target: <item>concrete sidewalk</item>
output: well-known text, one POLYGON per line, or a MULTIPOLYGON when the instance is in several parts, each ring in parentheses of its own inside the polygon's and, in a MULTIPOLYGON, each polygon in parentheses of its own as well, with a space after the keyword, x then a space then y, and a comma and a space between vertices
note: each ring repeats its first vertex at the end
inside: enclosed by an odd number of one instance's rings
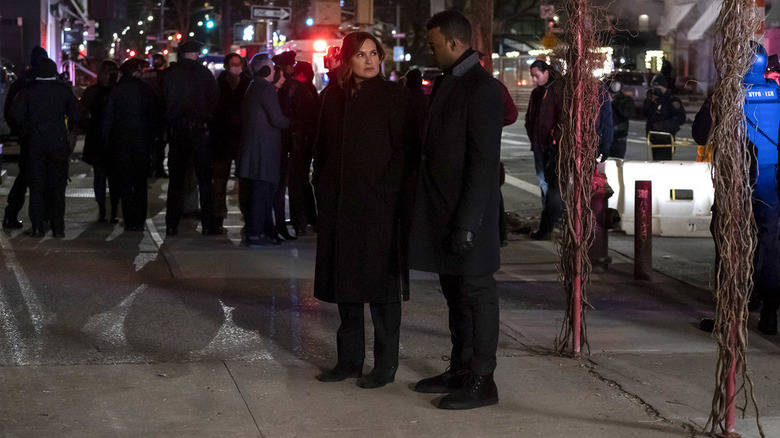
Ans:
MULTIPOLYGON (((410 389, 417 380, 441 372, 447 364, 439 358, 449 351, 446 307, 433 274, 413 272, 412 300, 404 304, 400 366, 395 383, 373 391, 358 388, 353 379, 338 383, 319 383, 313 376, 335 363, 335 333, 338 317, 334 306, 318 302, 311 294, 316 237, 311 235, 276 249, 252 251, 239 247, 239 219, 231 214, 227 238, 205 238, 183 224, 177 237, 165 239, 163 213, 147 221, 147 230, 137 247, 151 259, 163 259, 171 276, 150 280, 113 308, 91 318, 81 333, 89 337, 100 324, 112 324, 117 338, 94 342, 103 358, 110 358, 112 349, 138 350, 138 361, 0 367, 0 437, 472 437, 682 437, 695 435, 706 423, 713 394, 717 343, 697 328, 699 318, 712 314, 710 292, 656 273, 650 282, 633 281, 631 261, 612 251, 614 262, 608 271, 594 273, 588 295, 593 308, 587 315, 591 354, 580 361, 554 355, 553 344, 562 322, 564 297, 554 265, 558 259, 553 243, 519 240, 502 249, 502 268, 497 274, 501 304, 501 332, 496 375, 501 401, 497 406, 462 412, 437 410, 435 395, 417 394, 410 389), (142 344, 136 333, 142 326, 169 333, 155 345, 142 344), (188 310, 169 317, 172 300, 188 301, 188 310), (243 346, 244 354, 228 354, 226 345, 243 346), (174 353, 157 357, 150 350, 174 353), (201 339, 193 339, 196 328, 201 339)), ((760 336, 751 320, 749 364, 767 437, 780 436, 778 338, 760 336)), ((738 425, 743 437, 758 436, 753 409, 738 425)), ((370 324, 365 372, 372 366, 370 324)))

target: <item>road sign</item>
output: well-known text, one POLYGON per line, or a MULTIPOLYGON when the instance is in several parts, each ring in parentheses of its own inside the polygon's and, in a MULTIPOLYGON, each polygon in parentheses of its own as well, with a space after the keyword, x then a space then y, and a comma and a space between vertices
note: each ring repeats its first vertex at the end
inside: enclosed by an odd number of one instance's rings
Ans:
POLYGON ((552 33, 547 33, 541 40, 541 42, 546 49, 553 49, 557 46, 558 42, 558 38, 552 33))
POLYGON ((251 6, 251 17, 254 19, 270 19, 280 21, 289 21, 291 14, 291 8, 287 7, 261 6, 251 6))
POLYGON ((405 33, 396 33, 391 35, 395 38, 404 38, 406 37, 405 33))

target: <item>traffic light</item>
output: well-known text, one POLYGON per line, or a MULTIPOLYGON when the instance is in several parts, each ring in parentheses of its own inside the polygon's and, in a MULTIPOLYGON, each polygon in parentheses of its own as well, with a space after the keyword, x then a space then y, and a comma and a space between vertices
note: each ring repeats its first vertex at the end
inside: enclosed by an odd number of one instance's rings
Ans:
POLYGON ((308 18, 305 20, 305 24, 308 26, 313 26, 314 24, 314 19, 312 18, 308 18))

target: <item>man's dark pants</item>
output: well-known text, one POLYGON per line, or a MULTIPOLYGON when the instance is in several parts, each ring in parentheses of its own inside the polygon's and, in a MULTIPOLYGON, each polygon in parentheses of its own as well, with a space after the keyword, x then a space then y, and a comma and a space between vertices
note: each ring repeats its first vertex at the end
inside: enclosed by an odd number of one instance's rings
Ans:
POLYGON ((440 274, 440 282, 449 310, 449 322, 452 344, 451 360, 456 364, 468 367, 474 374, 483 376, 493 373, 496 367, 496 354, 498 342, 499 322, 499 310, 496 283, 492 275, 476 276, 463 276, 440 274))
POLYGON ((256 239, 265 234, 269 237, 273 238, 274 234, 268 234, 273 228, 271 212, 276 186, 271 182, 259 180, 242 179, 240 183, 242 187, 246 186, 248 190, 246 204, 243 209, 247 213, 245 234, 248 239, 256 239))
POLYGON ((18 220, 18 215, 25 203, 25 196, 29 186, 28 166, 27 162, 28 158, 28 154, 26 146, 22 145, 18 164, 19 170, 17 177, 16 177, 7 197, 7 206, 5 210, 5 215, 4 219, 10 222, 18 220))
POLYGON ((54 233, 64 233, 65 193, 67 183, 69 162, 68 161, 69 151, 67 147, 55 147, 53 148, 35 148, 30 150, 28 160, 30 197, 29 216, 34 229, 43 230, 43 220, 48 217, 51 221, 51 228, 54 233))
POLYGON ((202 124, 184 124, 172 127, 170 137, 170 146, 168 158, 169 178, 170 176, 167 202, 166 227, 178 228, 182 213, 183 191, 184 181, 190 158, 194 162, 199 188, 202 227, 205 231, 210 228, 213 222, 214 202, 212 184, 212 153, 208 138, 208 132, 202 124))

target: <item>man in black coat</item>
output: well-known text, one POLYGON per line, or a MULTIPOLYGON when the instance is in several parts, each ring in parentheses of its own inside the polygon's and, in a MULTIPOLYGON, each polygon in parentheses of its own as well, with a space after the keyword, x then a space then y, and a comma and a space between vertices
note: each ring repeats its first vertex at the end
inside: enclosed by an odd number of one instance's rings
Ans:
POLYGON ((124 62, 120 68, 121 78, 109 93, 102 123, 103 144, 110 145, 107 149, 108 159, 112 161, 111 167, 116 173, 121 199, 125 231, 143 231, 147 213, 147 178, 150 172, 149 159, 158 121, 156 99, 150 86, 141 80, 142 68, 146 61, 138 59, 131 59, 124 62))
POLYGON ((499 311, 496 285, 493 275, 500 267, 498 224, 499 198, 499 159, 504 106, 500 90, 492 77, 480 65, 478 53, 470 48, 471 30, 469 21, 459 13, 449 10, 434 15, 427 23, 429 46, 437 64, 445 72, 435 82, 423 137, 423 155, 415 201, 410 239, 409 268, 439 273, 442 290, 449 308, 449 324, 453 343, 449 368, 443 374, 418 381, 414 391, 429 393, 451 393, 440 400, 439 409, 468 409, 498 403, 498 393, 493 377, 496 361, 499 321, 499 311))
POLYGON ((42 237, 46 234, 43 226, 44 210, 50 219, 53 237, 64 238, 65 191, 67 183, 70 150, 66 117, 73 125, 79 121, 82 111, 79 103, 68 83, 57 80, 57 68, 55 62, 47 58, 41 61, 37 67, 35 81, 21 90, 12 103, 10 115, 13 122, 19 125, 29 148, 25 161, 29 174, 30 201, 29 214, 32 225, 30 234, 34 237, 42 237))
POLYGON ((38 66, 43 60, 48 59, 47 51, 37 45, 32 51, 30 65, 20 78, 10 85, 4 106, 4 113, 12 134, 19 136, 20 143, 19 172, 16 177, 7 198, 8 205, 5 210, 3 225, 3 229, 17 229, 22 228, 23 224, 18 218, 18 214, 23 207, 28 186, 28 169, 26 165, 28 150, 27 139, 20 132, 20 127, 11 120, 10 115, 11 104, 18 93, 25 87, 34 83, 38 66))
POLYGON ((210 71, 197 60, 203 43, 191 40, 183 44, 181 50, 183 57, 169 70, 164 79, 166 106, 166 121, 170 129, 168 166, 170 178, 166 208, 166 235, 171 236, 178 234, 178 227, 182 214, 183 192, 184 180, 190 160, 194 161, 199 188, 202 231, 204 235, 222 234, 214 225, 214 201, 211 177, 212 153, 208 137, 207 124, 211 119, 219 97, 219 91, 217 83, 210 71))

